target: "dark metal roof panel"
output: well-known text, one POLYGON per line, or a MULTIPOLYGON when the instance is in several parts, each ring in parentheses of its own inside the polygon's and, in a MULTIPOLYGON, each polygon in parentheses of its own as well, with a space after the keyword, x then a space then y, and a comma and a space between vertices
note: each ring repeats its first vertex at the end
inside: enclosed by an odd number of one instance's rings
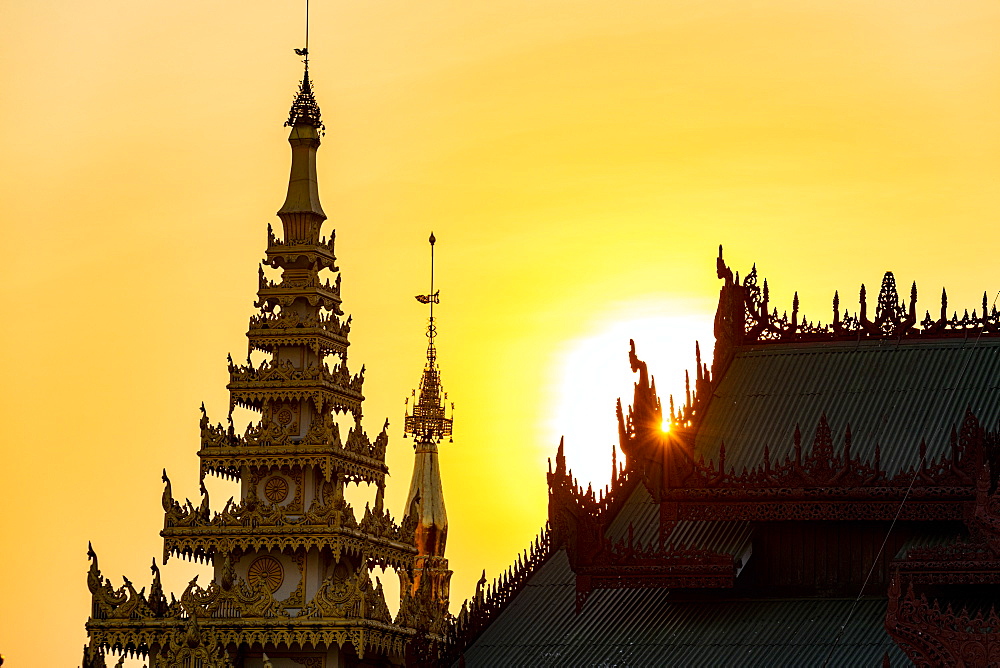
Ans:
POLYGON ((855 601, 846 599, 814 599, 685 601, 672 596, 666 589, 604 590, 593 591, 580 614, 575 613, 575 583, 565 552, 561 549, 533 575, 525 587, 464 654, 467 666, 725 666, 796 666, 821 664, 833 648, 830 666, 878 666, 887 651, 893 666, 908 665, 907 659, 883 630, 885 599, 864 599, 857 603, 843 637, 833 646, 840 626, 847 620, 855 601))
POLYGON ((696 451, 708 460, 718 461, 720 443, 726 443, 727 469, 755 468, 762 460, 765 445, 770 449, 772 461, 779 462, 792 453, 794 426, 800 425, 804 452, 809 452, 821 414, 826 414, 834 435, 835 448, 842 447, 845 428, 849 422, 852 430, 852 454, 870 461, 876 443, 880 444, 882 466, 892 474, 917 464, 920 440, 928 442, 927 458, 936 459, 948 449, 951 428, 959 426, 969 406, 985 426, 993 427, 1000 418, 1000 341, 992 338, 926 341, 873 341, 813 344, 772 344, 745 349, 735 356, 715 392, 696 436, 696 451))
POLYGON ((629 525, 633 526, 633 538, 637 544, 648 545, 658 540, 659 520, 659 506, 653 500, 643 483, 637 483, 629 496, 619 510, 606 531, 606 537, 613 542, 627 538, 629 525))
MULTIPOLYGON (((665 540, 665 545, 677 548, 694 547, 737 556, 743 555, 749 548, 751 533, 750 523, 743 521, 708 522, 678 521, 665 540)), ((633 526, 633 542, 641 546, 656 545, 659 539, 659 508, 643 485, 638 483, 609 526, 606 535, 612 542, 627 540, 629 526, 633 526)))

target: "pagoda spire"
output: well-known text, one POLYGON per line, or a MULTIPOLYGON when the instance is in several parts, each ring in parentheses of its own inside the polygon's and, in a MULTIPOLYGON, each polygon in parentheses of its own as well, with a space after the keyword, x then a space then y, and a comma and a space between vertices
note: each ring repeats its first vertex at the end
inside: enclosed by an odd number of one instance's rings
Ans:
POLYGON ((436 239, 432 232, 429 238, 431 250, 431 266, 430 293, 416 296, 417 301, 429 305, 429 315, 426 335, 428 340, 425 363, 417 397, 405 419, 404 435, 413 437, 416 456, 415 467, 407 502, 407 507, 417 499, 420 514, 417 526, 417 546, 419 555, 444 556, 447 528, 447 520, 437 454, 438 444, 452 433, 452 419, 446 416, 445 401, 448 395, 443 394, 435 344, 437 329, 434 317, 434 305, 440 302, 439 291, 434 290, 434 247, 436 239))
MULTIPOLYGON (((195 577, 181 596, 167 603, 155 563, 149 597, 127 580, 117 590, 98 572, 95 555, 88 581, 93 598, 88 626, 91 664, 112 648, 130 647, 149 658, 150 666, 228 665, 244 655, 226 654, 253 645, 259 658, 264 651, 278 665, 301 665, 322 651, 328 665, 346 665, 362 657, 380 665, 403 665, 418 623, 436 619, 438 636, 447 629, 439 606, 417 606, 422 613, 392 618, 373 568, 379 566, 422 577, 422 582, 440 583, 439 561, 417 563, 416 512, 399 524, 383 508, 389 423, 373 438, 362 427, 364 368, 352 375, 348 363, 350 320, 342 310, 333 234, 320 236, 325 217, 317 194, 316 159, 322 128, 307 63, 288 121, 292 156, 286 201, 278 213, 284 230, 280 233, 268 226, 266 256, 258 271, 257 312, 248 319, 246 364, 237 363, 229 355, 230 424, 212 423, 203 407, 200 418, 200 473, 238 481, 240 489, 221 510, 213 511, 204 483, 201 504, 174 499, 175 488, 163 473, 163 564, 172 556, 214 565, 212 584, 200 585, 195 577), (344 497, 347 484, 372 484, 377 490, 375 504, 359 516, 344 497), (236 406, 256 414, 244 432, 237 432, 231 416, 236 406)), ((307 57, 308 47, 295 52, 307 57)))
POLYGON ((286 199, 278 213, 283 223, 285 238, 315 243, 318 239, 320 226, 327 217, 321 205, 318 190, 316 155, 324 128, 321 119, 321 112, 315 97, 309 73, 308 47, 295 50, 296 54, 304 56, 304 72, 297 94, 293 100, 285 126, 292 127, 288 139, 292 149, 292 160, 286 199))
POLYGON ((448 525, 438 457, 438 444, 452 433, 452 417, 446 417, 446 395, 442 390, 435 343, 437 332, 434 316, 434 305, 440 303, 439 291, 434 289, 434 248, 436 239, 432 232, 429 238, 431 249, 431 273, 429 294, 416 296, 417 301, 429 305, 429 315, 426 335, 428 339, 426 358, 418 393, 414 391, 415 401, 405 419, 405 435, 414 438, 415 461, 406 508, 416 513, 415 541, 417 553, 413 575, 401 574, 401 587, 404 603, 410 600, 414 616, 411 622, 415 627, 440 633, 448 609, 450 574, 445 553, 448 525))

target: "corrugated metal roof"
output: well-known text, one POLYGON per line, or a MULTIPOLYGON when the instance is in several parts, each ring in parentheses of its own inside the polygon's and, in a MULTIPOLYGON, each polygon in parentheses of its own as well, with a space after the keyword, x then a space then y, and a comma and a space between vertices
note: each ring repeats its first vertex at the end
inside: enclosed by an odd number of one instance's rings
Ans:
MULTIPOLYGON (((745 521, 702 522, 679 521, 664 541, 665 546, 672 545, 677 548, 693 547, 740 556, 748 552, 751 536, 750 523, 745 521)), ((633 540, 636 544, 646 546, 659 544, 659 509, 644 485, 638 484, 612 521, 605 534, 613 543, 627 538, 629 524, 633 526, 633 540)))
POLYGON ((852 431, 852 454, 870 460, 877 442, 881 447, 881 464, 890 474, 917 464, 920 441, 926 439, 928 460, 936 459, 948 449, 951 426, 959 426, 969 406, 984 425, 992 427, 1000 417, 1000 341, 993 338, 925 341, 873 341, 814 344, 771 344, 745 349, 736 355, 714 394, 698 432, 695 449, 708 460, 718 461, 720 443, 725 442, 727 467, 733 467, 736 472, 759 465, 766 445, 774 463, 793 453, 793 435, 796 424, 800 425, 804 452, 809 453, 817 424, 825 411, 834 435, 835 448, 841 446, 848 421, 852 431))
POLYGON ((880 666, 883 654, 888 652, 893 666, 909 665, 906 658, 883 629, 885 599, 864 599, 858 603, 842 639, 833 647, 839 628, 847 619, 854 604, 853 599, 681 600, 664 589, 601 590, 591 593, 580 615, 575 613, 575 581, 564 550, 558 551, 536 574, 465 653, 467 666, 797 666, 821 664, 833 646, 830 666, 880 666))
POLYGON ((659 518, 659 506, 655 503, 644 485, 639 482, 635 487, 610 524, 605 534, 610 541, 616 542, 627 537, 629 525, 633 526, 633 537, 637 544, 648 545, 658 540, 659 518))

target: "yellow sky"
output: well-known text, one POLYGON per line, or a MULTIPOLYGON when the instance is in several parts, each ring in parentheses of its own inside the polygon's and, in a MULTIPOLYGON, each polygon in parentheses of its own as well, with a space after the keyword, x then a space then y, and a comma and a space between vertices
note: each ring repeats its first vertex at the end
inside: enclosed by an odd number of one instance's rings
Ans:
MULTIPOLYGON (((902 286, 917 279, 925 307, 934 311, 942 284, 963 308, 1000 289, 995 277, 1000 165, 1000 5, 993 1, 616 0, 314 1, 311 43, 317 92, 328 130, 320 155, 321 195, 337 236, 346 312, 353 314, 351 360, 366 365, 366 424, 374 431, 391 419, 389 504, 400 514, 413 452, 400 437, 403 399, 419 380, 425 311, 411 297, 425 289, 427 231, 439 236, 440 358, 446 388, 457 405, 455 443, 443 448, 454 602, 469 596, 482 568, 492 575, 507 565, 545 520, 545 461, 565 432, 571 464, 606 482, 617 394, 631 323, 663 393, 680 390, 695 338, 709 336, 717 286, 713 268, 717 243, 741 273, 756 261, 779 305, 798 289, 806 316, 827 320, 833 289, 853 298, 861 281, 872 287, 891 268, 902 286), (583 397, 575 414, 567 386, 583 397), (587 403, 587 382, 602 399, 587 403)), ((204 400, 214 420, 226 414, 226 353, 242 359, 266 228, 283 197, 289 155, 283 123, 299 74, 300 0, 135 1, 7 0, 0 35, 0 196, 4 231, 3 432, 0 574, 0 650, 13 666, 77 666, 88 609, 86 545, 92 539, 106 575, 147 583, 149 560, 161 552, 160 468, 168 468, 178 495, 197 496, 198 404, 204 400)), ((184 582, 193 570, 170 561, 172 583, 184 582)))

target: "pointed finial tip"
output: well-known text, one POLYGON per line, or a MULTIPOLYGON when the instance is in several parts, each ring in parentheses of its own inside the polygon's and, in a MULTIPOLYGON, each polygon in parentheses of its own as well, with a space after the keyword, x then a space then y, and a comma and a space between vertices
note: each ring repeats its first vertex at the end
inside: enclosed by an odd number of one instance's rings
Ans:
POLYGON ((429 237, 429 243, 433 246, 436 242, 436 238, 433 232, 432 231, 429 237))

